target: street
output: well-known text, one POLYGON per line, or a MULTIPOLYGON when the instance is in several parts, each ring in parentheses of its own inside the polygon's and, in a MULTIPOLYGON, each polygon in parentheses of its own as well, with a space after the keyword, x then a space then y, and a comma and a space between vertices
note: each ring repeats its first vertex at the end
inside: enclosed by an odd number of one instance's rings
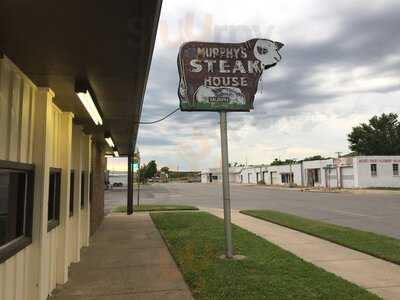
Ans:
MULTIPOLYGON (((334 193, 310 192, 304 192, 281 189, 271 189, 263 186, 231 184, 231 205, 233 209, 270 209, 293 214, 304 217, 382 234, 400 239, 400 193, 392 192, 363 192, 358 194, 350 192, 334 193)), ((141 186, 141 193, 140 204, 147 204, 162 203, 167 204, 187 204, 201 207, 222 208, 222 185, 214 183, 209 184, 197 183, 155 183, 141 186)), ((106 190, 105 199, 105 209, 107 214, 114 206, 126 204, 127 189, 106 190)), ((136 204, 136 189, 134 195, 134 204, 136 204)))

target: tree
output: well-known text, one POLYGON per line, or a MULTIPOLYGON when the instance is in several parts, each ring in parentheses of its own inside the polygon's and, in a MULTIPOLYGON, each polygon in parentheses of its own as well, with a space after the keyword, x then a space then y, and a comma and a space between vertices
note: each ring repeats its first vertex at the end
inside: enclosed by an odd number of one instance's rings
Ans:
POLYGON ((147 165, 144 172, 144 176, 146 179, 149 178, 153 178, 157 172, 157 165, 154 159, 147 164, 147 165))
POLYGON ((307 161, 320 160, 325 160, 326 158, 320 155, 315 155, 313 156, 304 158, 303 161, 307 161))
POLYGON ((398 119, 398 115, 394 113, 387 114, 383 114, 380 116, 375 116, 369 120, 369 124, 363 123, 358 126, 352 128, 352 132, 348 134, 349 148, 353 151, 360 155, 400 155, 400 123, 398 119))
POLYGON ((273 162, 270 164, 271 166, 286 165, 295 164, 296 162, 296 160, 291 159, 287 159, 283 161, 277 158, 275 158, 273 162))
POLYGON ((169 172, 169 168, 165 166, 161 168, 160 171, 166 174, 170 173, 169 172))

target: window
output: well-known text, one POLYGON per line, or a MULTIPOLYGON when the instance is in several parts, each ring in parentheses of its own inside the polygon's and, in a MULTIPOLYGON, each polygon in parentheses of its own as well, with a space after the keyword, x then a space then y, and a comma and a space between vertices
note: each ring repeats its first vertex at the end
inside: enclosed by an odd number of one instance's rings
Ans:
POLYGON ((80 198, 81 204, 81 205, 82 210, 85 206, 85 175, 84 171, 82 171, 81 176, 81 200, 80 198))
POLYGON ((392 165, 393 169, 393 174, 394 176, 398 176, 399 174, 399 164, 395 163, 397 164, 394 164, 392 165))
POLYGON ((281 173, 281 179, 282 183, 287 184, 292 183, 293 181, 293 173, 281 173))
POLYGON ((377 176, 377 165, 375 164, 371 164, 370 167, 371 172, 371 176, 377 176))
POLYGON ((33 199, 34 165, 31 165, 0 160, 0 263, 11 257, 31 243, 32 227, 33 199))
POLYGON ((74 213, 74 185, 75 175, 74 170, 71 170, 70 177, 70 199, 69 212, 69 216, 72 217, 74 213))
POLYGON ((49 186, 48 203, 48 231, 50 231, 59 225, 60 213, 60 199, 61 177, 61 169, 55 168, 50 168, 49 186))

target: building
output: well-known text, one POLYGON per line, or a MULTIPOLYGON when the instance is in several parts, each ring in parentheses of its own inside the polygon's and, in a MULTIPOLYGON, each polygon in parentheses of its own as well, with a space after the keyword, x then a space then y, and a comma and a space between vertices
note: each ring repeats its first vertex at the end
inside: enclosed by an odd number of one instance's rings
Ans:
MULTIPOLYGON (((222 173, 220 168, 211 168, 207 170, 202 172, 201 173, 201 182, 204 183, 213 183, 222 182, 222 173)), ((243 167, 229 167, 229 178, 230 182, 234 183, 239 181, 240 177, 243 167)))
POLYGON ((80 260, 81 248, 89 245, 89 238, 104 219, 104 187, 105 153, 131 156, 135 148, 138 126, 155 39, 162 1, 52 1, 46 0, 38 2, 23 1, 2 1, 0 8, 0 300, 45 300, 56 286, 67 282, 69 265, 80 260))
MULTIPOLYGON (((267 185, 281 185, 323 188, 377 188, 381 187, 394 188, 400 187, 400 179, 399 172, 400 156, 355 156, 335 159, 304 161, 290 165, 258 166, 249 166, 238 169, 230 169, 230 182, 238 183, 255 184, 262 181, 267 185)), ((220 169, 210 169, 208 172, 202 173, 202 177, 208 174, 207 176, 214 176, 217 183, 222 181, 220 169)), ((202 180, 202 182, 212 182, 208 181, 202 180)))

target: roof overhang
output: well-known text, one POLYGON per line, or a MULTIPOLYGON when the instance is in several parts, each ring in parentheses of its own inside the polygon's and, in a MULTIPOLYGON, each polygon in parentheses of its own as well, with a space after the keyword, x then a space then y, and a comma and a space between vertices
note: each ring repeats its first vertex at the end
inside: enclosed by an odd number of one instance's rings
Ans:
POLYGON ((49 87, 56 93, 55 102, 63 111, 72 111, 75 116, 74 122, 83 126, 85 133, 90 134, 100 143, 104 143, 104 132, 110 132, 122 156, 133 152, 135 146, 145 90, 147 82, 160 14, 162 0, 122 0, 118 1, 72 0, 55 1, 51 0, 32 1, 28 0, 2 0, 0 6, 0 51, 12 60, 36 85, 49 87), (104 126, 96 126, 75 93, 76 80, 86 79, 90 84, 104 118, 104 126))

